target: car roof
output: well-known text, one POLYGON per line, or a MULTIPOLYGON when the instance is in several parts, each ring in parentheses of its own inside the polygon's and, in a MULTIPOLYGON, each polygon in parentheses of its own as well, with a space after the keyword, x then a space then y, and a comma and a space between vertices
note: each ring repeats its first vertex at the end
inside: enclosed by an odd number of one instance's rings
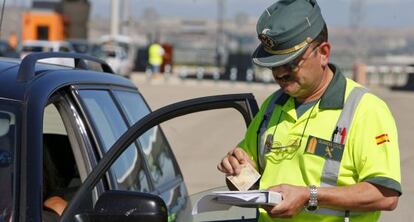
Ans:
MULTIPOLYGON (((69 67, 36 62, 33 71, 35 73, 25 73, 25 68, 21 65, 23 60, 19 59, 5 58, 0 58, 0 98, 24 102, 28 100, 32 94, 42 94, 46 96, 50 95, 55 91, 63 87, 71 85, 89 85, 93 84, 104 85, 109 85, 125 87, 137 90, 136 86, 130 81, 122 76, 111 73, 107 73, 89 70, 77 69, 69 67), (19 74, 20 68, 22 69, 22 73, 27 74, 23 80, 19 74)), ((77 55, 74 53, 67 53, 72 54, 77 55)))

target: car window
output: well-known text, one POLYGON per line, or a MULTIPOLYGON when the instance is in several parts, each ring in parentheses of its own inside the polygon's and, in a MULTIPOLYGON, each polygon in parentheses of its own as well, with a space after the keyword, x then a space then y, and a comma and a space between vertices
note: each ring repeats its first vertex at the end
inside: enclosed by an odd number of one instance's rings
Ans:
MULTIPOLYGON (((139 140, 140 144, 145 152, 150 151, 155 155, 147 155, 157 164, 154 168, 158 167, 158 172, 169 173, 167 168, 173 169, 170 167, 177 163, 169 148, 169 145, 165 139, 164 134, 159 127, 151 128, 158 125, 175 118, 203 111, 228 108, 234 108, 239 112, 237 116, 241 115, 245 125, 250 123, 253 116, 258 110, 257 104, 252 94, 238 94, 206 97, 175 103, 165 107, 161 108, 142 117, 145 114, 138 115, 133 112, 149 111, 149 110, 140 94, 134 91, 122 91, 118 88, 106 93, 108 98, 105 109, 109 106, 113 106, 112 95, 114 95, 115 101, 120 103, 118 107, 122 109, 130 117, 124 117, 129 124, 139 119, 133 126, 128 129, 110 150, 98 163, 86 180, 78 193, 63 216, 63 221, 70 221, 76 215, 80 215, 88 212, 82 208, 83 204, 87 201, 85 197, 88 193, 92 192, 93 187, 110 172, 116 159, 124 152, 135 139, 148 135, 146 140, 139 140), (171 160, 166 160, 166 154, 170 154, 171 160), (159 142, 158 138, 162 138, 165 140, 159 142)), ((180 172, 180 175, 175 180, 167 183, 152 193, 159 195, 164 201, 168 210, 168 221, 193 221, 191 214, 191 204, 189 199, 187 190, 180 172)), ((200 167, 198 161, 197 164, 187 158, 188 162, 191 162, 194 167, 200 167)), ((75 93, 84 97, 87 96, 81 92, 75 93)), ((209 178, 209 175, 202 174, 198 176, 209 178)), ((91 110, 87 108, 85 113, 90 113, 91 110)), ((128 195, 127 191, 122 193, 122 195, 128 195)), ((86 107, 81 98, 82 106, 86 107)), ((94 111, 93 115, 98 114, 94 111)), ((211 150, 206 152, 210 154, 211 150)), ((116 192, 107 192, 112 193, 116 194, 116 192)), ((103 198, 104 201, 109 199, 103 198)), ((81 88, 80 91, 85 90, 81 88)))
MULTIPOLYGON (((106 152, 123 133, 127 130, 127 126, 108 91, 102 90, 80 90, 79 94, 88 111, 89 115, 97 132, 96 133, 102 143, 103 152, 106 152)), ((145 192, 150 191, 148 180, 145 173, 144 166, 140 153, 135 144, 131 144, 115 162, 111 168, 111 171, 114 175, 116 179, 115 184, 116 185, 115 189, 130 190, 145 192)))
POLYGON ((128 55, 127 54, 124 50, 120 50, 120 54, 119 52, 120 56, 120 59, 124 60, 128 59, 128 55))
POLYGON ((5 110, 0 107, 0 182, 0 221, 7 221, 11 214, 13 207, 14 200, 13 199, 13 174, 14 176, 13 158, 15 147, 15 137, 16 131, 15 126, 16 116, 14 113, 5 110))
POLYGON ((40 46, 23 46, 22 51, 25 52, 43 52, 44 50, 44 48, 40 46))
POLYGON ((111 57, 115 58, 116 57, 116 53, 117 52, 108 50, 106 51, 105 52, 107 57, 111 57))
POLYGON ((70 49, 69 48, 64 46, 60 46, 59 48, 59 52, 70 52, 70 49))
POLYGON ((105 56, 105 52, 103 51, 102 46, 98 45, 93 45, 91 49, 89 51, 90 54, 94 56, 99 58, 103 58, 105 56))
MULTIPOLYGON (((138 138, 140 146, 145 156, 150 172, 152 178, 154 182, 155 186, 160 186, 174 180, 180 174, 173 157, 170 146, 160 128, 157 126, 152 128, 138 138)), ((134 124, 144 116, 150 112, 148 107, 140 95, 136 93, 124 91, 114 91, 115 94, 122 108, 126 114, 128 121, 130 125, 134 124)))
MULTIPOLYGON (((68 122, 64 122, 62 118, 61 113, 57 108, 55 104, 51 103, 45 107, 43 118, 43 181, 42 188, 43 202, 46 203, 57 197, 69 202, 81 184, 81 180, 79 170, 80 165, 78 165, 75 157, 77 146, 69 141, 71 136, 66 130, 65 125, 70 123, 68 122)), ((51 210, 55 208, 47 208, 51 210)))
POLYGON ((127 91, 123 91, 115 90, 114 93, 116 96, 127 118, 130 125, 134 124, 136 122, 146 115, 150 113, 150 110, 140 95, 136 93, 127 91))
POLYGON ((51 133, 58 134, 67 135, 67 133, 65 129, 64 124, 56 107, 52 104, 46 106, 44 112, 43 133, 51 133))

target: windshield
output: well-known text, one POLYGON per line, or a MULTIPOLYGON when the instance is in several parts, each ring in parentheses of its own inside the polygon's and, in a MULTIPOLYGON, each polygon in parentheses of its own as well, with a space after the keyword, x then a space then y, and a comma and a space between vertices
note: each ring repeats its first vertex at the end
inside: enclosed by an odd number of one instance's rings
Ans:
POLYGON ((13 165, 15 145, 16 120, 16 116, 14 112, 10 111, 7 107, 3 105, 5 103, 0 100, 0 166, 0 221, 8 221, 10 217, 13 207, 14 200, 13 199, 13 181, 14 169, 13 165))

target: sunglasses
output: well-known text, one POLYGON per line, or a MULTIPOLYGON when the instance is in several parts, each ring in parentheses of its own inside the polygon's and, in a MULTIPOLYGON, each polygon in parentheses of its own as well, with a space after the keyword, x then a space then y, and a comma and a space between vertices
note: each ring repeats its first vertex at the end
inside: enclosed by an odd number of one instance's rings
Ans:
POLYGON ((276 141, 273 145, 273 141, 271 143, 267 143, 271 140, 273 140, 273 137, 272 135, 268 135, 268 136, 266 139, 266 151, 269 152, 273 151, 278 152, 284 152, 293 149, 292 151, 294 151, 300 147, 303 135, 302 135, 300 139, 298 138, 290 140, 286 145, 281 144, 283 143, 277 142, 276 141))
POLYGON ((273 73, 277 73, 278 71, 283 70, 283 73, 290 73, 286 75, 279 77, 278 77, 275 75, 274 75, 276 80, 279 81, 288 81, 293 80, 294 76, 290 74, 298 72, 302 64, 313 55, 315 51, 319 48, 320 44, 319 44, 314 47, 309 55, 305 57, 303 57, 303 55, 298 58, 287 63, 281 66, 272 67, 269 69, 271 69, 273 73))

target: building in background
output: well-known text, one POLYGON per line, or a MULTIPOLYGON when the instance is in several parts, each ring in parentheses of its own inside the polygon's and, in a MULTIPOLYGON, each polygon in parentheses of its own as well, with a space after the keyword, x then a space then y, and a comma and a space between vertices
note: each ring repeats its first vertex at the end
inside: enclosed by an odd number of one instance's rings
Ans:
POLYGON ((22 41, 29 40, 47 40, 52 41, 69 39, 87 39, 87 25, 88 23, 90 6, 88 0, 51 0, 45 1, 37 0, 33 0, 31 9, 27 10, 23 12, 22 31, 22 41))
MULTIPOLYGON (((205 19, 186 17, 167 17, 153 8, 130 7, 129 16, 125 16, 127 7, 121 7, 120 14, 127 18, 120 22, 121 27, 128 31, 120 33, 131 38, 138 51, 139 62, 135 62, 135 66, 139 65, 140 69, 145 70, 147 57, 146 49, 152 38, 157 37, 161 43, 167 43, 174 49, 171 54, 173 58, 171 62, 177 69, 180 65, 193 66, 215 66, 218 60, 217 55, 219 50, 223 69, 230 60, 229 54, 240 54, 250 55, 252 50, 259 44, 255 30, 257 19, 241 12, 233 17, 224 16, 220 24, 216 19, 205 19), (219 48, 217 42, 218 34, 222 35, 219 40, 223 46, 219 48)), ((407 61, 398 56, 406 58, 414 58, 414 31, 411 27, 402 28, 366 27, 363 23, 360 27, 362 34, 356 35, 354 25, 335 26, 328 24, 330 33, 329 39, 334 46, 332 50, 332 61, 347 70, 351 70, 355 59, 355 48, 364 46, 364 64, 378 64, 387 58, 395 58, 387 63, 401 65, 401 61, 407 61), (355 36, 357 36, 358 44, 355 44, 355 36)), ((47 0, 41 1, 33 0, 33 4, 24 6, 17 1, 7 1, 1 36, 2 40, 8 40, 11 33, 15 34, 20 43, 22 36, 23 28, 17 24, 23 24, 22 12, 56 12, 63 17, 64 38, 84 38, 95 42, 101 37, 110 33, 110 13, 96 15, 88 19, 89 15, 90 4, 103 4, 104 1, 78 0, 47 0), (57 8, 49 8, 39 5, 42 2, 59 4, 57 8), (74 15, 70 15, 66 11, 71 11, 74 15), (77 32, 71 28, 78 28, 77 32)), ((42 28, 39 28, 38 33, 42 34, 42 28)))

